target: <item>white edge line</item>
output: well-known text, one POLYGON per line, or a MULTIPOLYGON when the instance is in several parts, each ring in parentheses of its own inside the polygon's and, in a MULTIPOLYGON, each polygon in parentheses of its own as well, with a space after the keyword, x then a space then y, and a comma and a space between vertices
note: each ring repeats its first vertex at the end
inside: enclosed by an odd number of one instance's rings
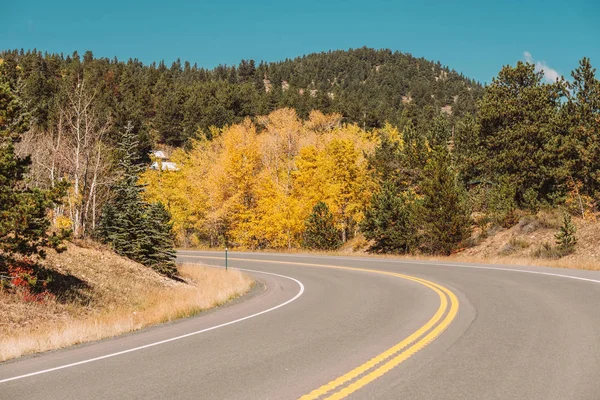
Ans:
POLYGON ((234 324, 248 319, 253 318, 280 308, 298 299, 304 292, 304 287, 303 283, 296 279, 288 276, 272 273, 248 269, 230 268, 242 271, 251 272, 275 276, 291 280, 298 284, 300 288, 299 292, 292 298, 276 306, 251 315, 201 330, 152 343, 122 351, 101 356, 85 360, 52 368, 0 380, 0 383, 8 382, 55 371, 72 367, 105 359, 133 352, 175 341, 234 324))
POLYGON ((547 272, 535 271, 524 270, 508 268, 494 267, 474 266, 468 265, 454 264, 432 263, 428 264, 420 263, 423 265, 430 265, 449 266, 463 268, 478 269, 491 270, 511 272, 516 272, 532 274, 551 276, 571 279, 590 282, 596 283, 600 283, 600 280, 598 280, 576 276, 559 274, 547 272))

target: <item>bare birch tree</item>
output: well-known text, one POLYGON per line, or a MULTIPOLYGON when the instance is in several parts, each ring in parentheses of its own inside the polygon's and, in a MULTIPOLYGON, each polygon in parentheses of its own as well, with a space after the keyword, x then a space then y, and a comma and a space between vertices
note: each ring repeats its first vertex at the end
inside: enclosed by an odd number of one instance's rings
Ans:
POLYGON ((108 112, 102 112, 98 106, 95 92, 88 88, 84 77, 78 76, 72 88, 65 91, 64 98, 57 100, 54 123, 44 131, 39 131, 34 127, 26 134, 19 150, 23 153, 30 154, 33 162, 32 175, 33 184, 40 187, 54 187, 59 180, 67 180, 72 184, 63 206, 54 210, 54 216, 63 215, 70 219, 74 237, 82 237, 90 233, 95 227, 98 211, 108 196, 108 189, 113 180, 111 147, 107 144, 107 136, 112 124, 108 112))

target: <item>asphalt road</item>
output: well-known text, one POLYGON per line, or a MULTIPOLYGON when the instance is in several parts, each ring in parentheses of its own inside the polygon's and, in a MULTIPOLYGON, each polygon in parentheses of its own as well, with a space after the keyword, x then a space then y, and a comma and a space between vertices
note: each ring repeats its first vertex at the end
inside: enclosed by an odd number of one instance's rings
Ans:
MULTIPOLYGON (((200 316, 121 337, 6 363, 0 365, 0 399, 283 399, 302 398, 463 399, 600 399, 600 272, 527 267, 512 267, 403 261, 388 259, 241 253, 230 253, 230 266, 249 269, 259 284, 244 300, 200 316)), ((223 265, 223 253, 190 252, 179 252, 180 261, 223 265)))

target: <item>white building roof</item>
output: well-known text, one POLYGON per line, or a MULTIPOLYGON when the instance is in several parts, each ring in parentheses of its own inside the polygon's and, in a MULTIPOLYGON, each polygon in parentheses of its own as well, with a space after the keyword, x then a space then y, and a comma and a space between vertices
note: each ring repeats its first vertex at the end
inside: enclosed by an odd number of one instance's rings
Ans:
POLYGON ((152 153, 154 157, 162 159, 166 159, 167 158, 164 152, 159 150, 152 150, 151 153, 152 153))
MULTIPOLYGON (((175 163, 166 161, 160 163, 161 167, 161 170, 166 171, 178 171, 179 169, 175 163)), ((151 164, 150 168, 154 170, 158 170, 159 168, 159 163, 155 161, 151 164)))

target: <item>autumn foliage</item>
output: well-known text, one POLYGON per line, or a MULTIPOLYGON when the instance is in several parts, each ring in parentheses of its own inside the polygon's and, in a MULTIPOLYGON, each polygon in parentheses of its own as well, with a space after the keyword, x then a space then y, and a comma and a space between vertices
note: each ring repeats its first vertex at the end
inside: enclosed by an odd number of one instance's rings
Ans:
POLYGON ((55 295, 48 290, 48 284, 51 279, 40 279, 38 272, 39 266, 31 258, 25 257, 18 261, 13 261, 6 265, 6 275, 2 275, 2 279, 0 279, 0 292, 7 291, 18 295, 26 302, 45 302, 43 301, 54 299, 55 295))
POLYGON ((147 170, 142 177, 149 201, 160 201, 169 208, 180 243, 187 245, 203 244, 213 246, 226 245, 253 248, 288 248, 301 246, 307 220, 316 204, 323 201, 332 214, 336 229, 340 232, 340 241, 345 241, 356 233, 373 190, 373 183, 369 176, 365 155, 373 151, 375 140, 371 134, 354 125, 343 125, 339 114, 326 115, 317 111, 312 112, 307 120, 300 120, 295 111, 287 108, 274 111, 266 116, 216 130, 212 141, 195 141, 189 151, 177 150, 171 158, 179 167, 178 171, 147 170))

